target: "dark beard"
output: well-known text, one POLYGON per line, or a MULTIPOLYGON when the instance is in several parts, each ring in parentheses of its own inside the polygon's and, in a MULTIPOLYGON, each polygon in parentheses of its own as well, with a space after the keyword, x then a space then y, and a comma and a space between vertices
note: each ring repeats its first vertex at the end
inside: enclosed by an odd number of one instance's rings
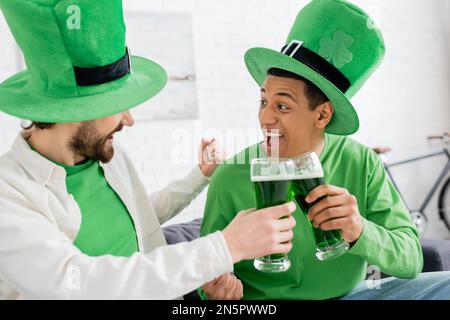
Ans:
MULTIPOLYGON (((87 159, 97 160, 103 163, 108 163, 112 159, 114 154, 114 150, 113 146, 106 148, 106 144, 108 135, 103 137, 98 133, 95 127, 93 122, 87 121, 83 122, 69 142, 69 148, 75 153, 87 159)), ((112 132, 116 132, 121 125, 112 132)))

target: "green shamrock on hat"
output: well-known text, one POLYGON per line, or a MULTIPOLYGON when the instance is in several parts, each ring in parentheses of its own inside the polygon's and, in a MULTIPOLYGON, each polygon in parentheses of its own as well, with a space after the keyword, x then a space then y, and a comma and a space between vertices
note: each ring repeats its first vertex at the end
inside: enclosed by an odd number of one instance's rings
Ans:
POLYGON ((353 60, 353 56, 352 52, 348 48, 354 43, 354 38, 341 30, 336 30, 333 36, 333 39, 327 38, 322 38, 320 41, 320 48, 318 53, 325 59, 331 63, 338 68, 342 68, 353 60))

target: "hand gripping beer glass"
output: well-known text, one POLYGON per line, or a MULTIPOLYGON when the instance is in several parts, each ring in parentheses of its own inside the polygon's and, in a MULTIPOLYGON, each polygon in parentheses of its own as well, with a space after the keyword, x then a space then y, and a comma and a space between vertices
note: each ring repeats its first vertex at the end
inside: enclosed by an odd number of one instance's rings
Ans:
MULTIPOLYGON (((315 188, 324 184, 324 176, 321 164, 319 158, 316 153, 310 152, 293 159, 296 168, 295 173, 295 180, 293 180, 291 185, 293 196, 305 215, 307 215, 311 207, 316 203, 323 199, 324 197, 317 199, 313 204, 308 204, 305 200, 306 196, 315 188)), ((349 244, 341 238, 340 230, 324 231, 319 228, 315 228, 310 221, 310 225, 313 232, 316 244, 316 257, 320 260, 326 260, 337 257, 345 253, 349 249, 349 244)))
MULTIPOLYGON (((253 183, 256 200, 256 206, 258 210, 283 204, 291 201, 290 196, 290 184, 295 168, 293 160, 288 159, 270 158, 258 158, 251 161, 251 180, 253 183)), ((283 272, 289 269, 291 264, 287 254, 273 254, 267 256, 261 257, 254 260, 254 267, 258 270, 271 273, 278 272, 283 272)))

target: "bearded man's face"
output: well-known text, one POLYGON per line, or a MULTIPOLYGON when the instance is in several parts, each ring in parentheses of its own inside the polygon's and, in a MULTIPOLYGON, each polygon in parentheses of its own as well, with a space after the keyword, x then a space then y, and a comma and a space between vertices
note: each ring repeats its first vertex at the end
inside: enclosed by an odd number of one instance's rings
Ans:
POLYGON ((134 121, 129 111, 99 119, 81 122, 80 125, 70 140, 69 145, 70 149, 77 154, 85 158, 96 160, 107 163, 111 160, 114 154, 113 139, 114 141, 114 133, 121 131, 124 126, 132 126, 134 121))

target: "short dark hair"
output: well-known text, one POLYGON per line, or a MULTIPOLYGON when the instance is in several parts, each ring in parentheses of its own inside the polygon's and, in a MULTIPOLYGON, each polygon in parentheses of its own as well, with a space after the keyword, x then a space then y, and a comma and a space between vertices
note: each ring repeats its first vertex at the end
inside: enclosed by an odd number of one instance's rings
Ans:
POLYGON ((307 79, 299 75, 289 71, 281 69, 275 68, 270 68, 266 74, 279 77, 289 78, 302 81, 305 85, 305 94, 308 100, 309 104, 309 109, 314 110, 318 106, 328 101, 329 100, 325 94, 313 83, 307 79))
POLYGON ((56 123, 39 122, 35 121, 31 121, 31 123, 27 125, 24 121, 24 123, 22 123, 22 128, 25 130, 29 130, 33 128, 34 127, 36 127, 40 129, 48 129, 52 128, 55 124, 56 123))

